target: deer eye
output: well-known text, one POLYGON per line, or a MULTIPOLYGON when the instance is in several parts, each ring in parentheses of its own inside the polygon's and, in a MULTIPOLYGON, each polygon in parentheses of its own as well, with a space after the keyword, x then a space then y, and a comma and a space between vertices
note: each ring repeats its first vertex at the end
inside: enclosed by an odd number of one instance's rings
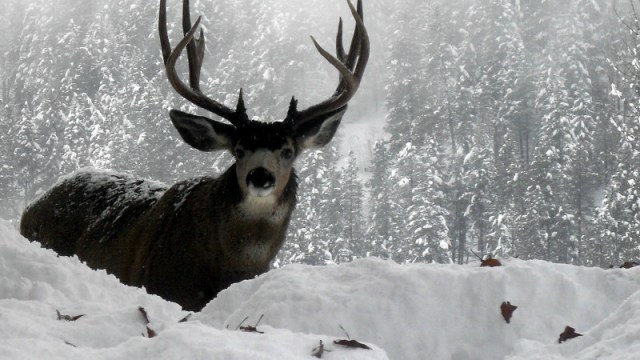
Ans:
POLYGON ((286 160, 290 160, 293 156, 293 151, 294 150, 286 148, 288 149, 283 149, 281 153, 281 157, 286 160))
POLYGON ((245 151, 243 149, 239 148, 238 147, 235 151, 235 155, 238 159, 242 159, 245 155, 245 151))

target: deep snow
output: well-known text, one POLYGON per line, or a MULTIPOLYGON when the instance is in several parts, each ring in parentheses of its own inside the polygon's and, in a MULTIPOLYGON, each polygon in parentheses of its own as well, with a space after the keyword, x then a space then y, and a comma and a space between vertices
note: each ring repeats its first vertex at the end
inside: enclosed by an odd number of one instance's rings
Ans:
POLYGON ((364 259, 348 264, 319 267, 294 265, 271 271, 253 280, 241 282, 224 291, 200 312, 179 323, 187 314, 177 306, 139 289, 125 286, 103 271, 91 271, 75 258, 59 257, 20 236, 8 222, 0 221, 0 359, 313 359, 311 352, 322 340, 327 350, 324 359, 640 359, 640 268, 603 270, 535 261, 506 260, 503 267, 481 268, 476 265, 401 265, 376 259, 364 259), (333 344, 333 340, 347 337, 341 327, 353 338, 372 346, 373 350, 349 349, 333 344), (585 335, 558 345, 557 338, 567 324, 585 335), (504 300, 518 306, 509 325, 503 320, 499 307, 504 300), (236 329, 245 317, 244 325, 254 325, 261 315, 265 315, 257 328, 265 334, 243 332, 236 329), (144 306, 157 337, 147 338, 146 322, 139 309, 144 306), (57 320, 56 310, 65 315, 86 315, 73 322, 57 320))

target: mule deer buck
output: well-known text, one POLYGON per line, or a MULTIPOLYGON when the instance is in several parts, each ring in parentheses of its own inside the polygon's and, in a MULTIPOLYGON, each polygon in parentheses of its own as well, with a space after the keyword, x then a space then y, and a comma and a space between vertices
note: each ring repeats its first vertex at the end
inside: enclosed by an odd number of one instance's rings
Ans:
POLYGON ((172 51, 166 25, 166 0, 161 0, 159 15, 160 42, 168 79, 175 91, 190 102, 227 120, 230 124, 175 110, 169 112, 170 119, 185 142, 196 149, 207 152, 226 150, 234 155, 236 162, 217 178, 203 177, 180 182, 168 188, 161 184, 117 173, 82 170, 67 176, 25 210, 21 222, 21 233, 30 240, 37 241, 63 255, 76 255, 91 267, 105 269, 126 284, 145 287, 147 291, 178 303, 186 310, 199 310, 220 291, 231 284, 266 272, 284 241, 291 214, 296 204, 297 179, 293 167, 294 160, 303 150, 325 146, 334 135, 350 100, 357 91, 369 57, 369 40, 362 18, 362 3, 358 1, 357 9, 347 0, 356 25, 349 52, 345 53, 342 43, 342 20, 338 29, 336 58, 329 54, 311 37, 318 51, 340 74, 337 90, 328 99, 300 111, 293 97, 284 121, 269 123, 249 120, 241 89, 235 110, 202 94, 199 82, 205 47, 203 31, 195 37, 201 18, 191 25, 188 0, 183 1, 183 38, 172 51), (188 86, 178 75, 176 64, 185 48, 189 66, 188 86))

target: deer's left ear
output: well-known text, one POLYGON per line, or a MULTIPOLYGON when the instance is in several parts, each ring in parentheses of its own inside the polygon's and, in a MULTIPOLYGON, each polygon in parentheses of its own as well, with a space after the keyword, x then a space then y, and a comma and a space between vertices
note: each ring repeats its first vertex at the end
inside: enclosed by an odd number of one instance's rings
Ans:
POLYGON ((225 149, 231 151, 232 145, 236 135, 236 131, 234 127, 226 124, 209 119, 205 117, 194 115, 177 110, 170 110, 170 117, 172 122, 185 142, 191 146, 198 150, 207 152, 221 150, 225 149))
POLYGON ((329 113, 321 115, 302 124, 294 128, 294 132, 298 146, 300 150, 313 149, 322 147, 329 143, 335 134, 343 116, 347 109, 346 104, 344 107, 329 113))

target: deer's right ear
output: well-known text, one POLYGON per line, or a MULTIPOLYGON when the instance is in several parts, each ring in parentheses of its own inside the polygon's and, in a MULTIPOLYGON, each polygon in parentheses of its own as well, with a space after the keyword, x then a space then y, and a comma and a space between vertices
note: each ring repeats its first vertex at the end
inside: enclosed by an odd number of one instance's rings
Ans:
POLYGON ((231 150, 236 135, 236 131, 235 127, 200 116, 194 115, 177 110, 171 110, 169 114, 172 122, 184 141, 195 149, 208 152, 220 150, 231 150))
POLYGON ((320 115, 311 119, 304 123, 294 125, 294 129, 298 142, 299 147, 303 150, 323 147, 328 144, 335 134, 338 127, 345 112, 346 112, 347 106, 343 106, 343 107, 335 111, 320 115))

